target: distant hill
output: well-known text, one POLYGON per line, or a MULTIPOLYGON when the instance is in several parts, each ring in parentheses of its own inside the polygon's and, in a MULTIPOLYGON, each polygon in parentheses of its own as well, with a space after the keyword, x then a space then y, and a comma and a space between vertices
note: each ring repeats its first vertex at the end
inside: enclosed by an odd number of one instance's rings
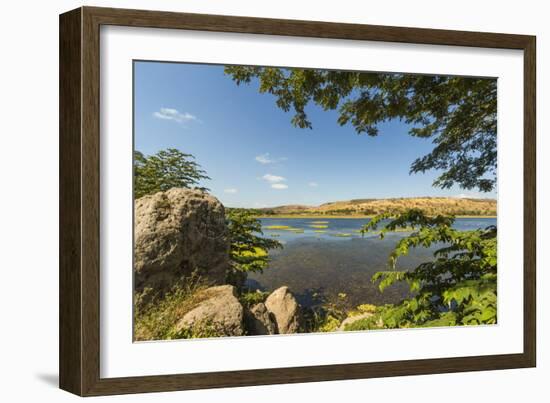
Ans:
POLYGON ((259 209, 264 215, 301 215, 356 216, 374 215, 388 212, 399 213, 412 208, 419 208, 429 215, 444 214, 462 216, 496 216, 497 204, 496 200, 492 199, 439 197, 414 197, 409 198, 367 199, 355 199, 347 201, 338 201, 323 204, 319 206, 288 205, 259 209))

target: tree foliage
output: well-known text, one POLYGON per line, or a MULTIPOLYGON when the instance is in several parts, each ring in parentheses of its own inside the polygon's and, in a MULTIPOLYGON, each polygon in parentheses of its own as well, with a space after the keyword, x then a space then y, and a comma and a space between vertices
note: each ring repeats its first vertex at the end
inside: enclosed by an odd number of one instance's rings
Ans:
POLYGON ((276 240, 263 237, 263 234, 260 220, 254 217, 253 213, 246 209, 229 209, 226 215, 227 219, 227 223, 230 239, 230 258, 232 265, 232 271, 229 276, 232 283, 239 283, 239 279, 243 280, 248 272, 262 272, 267 266, 269 262, 269 258, 268 251, 271 249, 282 248, 282 244, 276 240))
POLYGON ((237 84, 250 83, 256 78, 259 82, 259 92, 273 94, 276 98, 276 105, 284 111, 294 111, 291 124, 300 128, 312 128, 312 123, 307 116, 306 108, 310 102, 316 104, 325 110, 339 110, 338 124, 342 125, 351 124, 357 132, 377 136, 379 123, 399 118, 411 126, 410 135, 422 138, 431 138, 435 148, 428 154, 417 158, 410 167, 411 174, 434 169, 443 173, 434 181, 434 187, 449 188, 456 184, 465 189, 493 190, 496 184, 495 176, 497 164, 496 138, 497 132, 497 84, 495 79, 463 77, 341 71, 288 68, 238 66, 226 66, 225 71, 237 84))
POLYGON ((199 186, 200 181, 210 179, 195 160, 193 155, 184 153, 174 148, 169 148, 147 157, 138 151, 134 151, 134 190, 136 198, 161 191, 165 191, 173 187, 186 188, 196 188, 202 190, 207 190, 206 188, 199 186))
POLYGON ((376 314, 372 317, 354 324, 348 330, 380 328, 394 328, 418 326, 436 326, 494 324, 497 320, 497 231, 495 226, 490 226, 484 229, 461 231, 452 228, 453 218, 444 216, 428 217, 419 210, 411 210, 396 217, 381 215, 372 220, 363 228, 364 233, 376 229, 383 220, 390 220, 381 230, 380 236, 400 228, 410 227, 414 228, 414 232, 398 241, 388 260, 389 270, 376 273, 371 280, 379 285, 381 291, 399 281, 406 281, 414 297, 407 299, 396 305, 388 305, 378 308, 376 314), (433 261, 423 263, 411 271, 396 271, 396 263, 399 257, 407 255, 412 248, 437 246, 433 261))

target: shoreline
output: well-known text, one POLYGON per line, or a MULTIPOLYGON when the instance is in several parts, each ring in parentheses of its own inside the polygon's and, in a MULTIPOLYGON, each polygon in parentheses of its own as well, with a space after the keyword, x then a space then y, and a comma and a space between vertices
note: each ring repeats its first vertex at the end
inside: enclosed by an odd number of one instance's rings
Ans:
MULTIPOLYGON (((374 215, 317 215, 311 214, 297 215, 274 214, 276 215, 260 215, 254 216, 254 218, 261 219, 271 218, 282 219, 371 219, 377 215, 374 215)), ((456 215, 455 218, 497 218, 497 215, 456 215)))

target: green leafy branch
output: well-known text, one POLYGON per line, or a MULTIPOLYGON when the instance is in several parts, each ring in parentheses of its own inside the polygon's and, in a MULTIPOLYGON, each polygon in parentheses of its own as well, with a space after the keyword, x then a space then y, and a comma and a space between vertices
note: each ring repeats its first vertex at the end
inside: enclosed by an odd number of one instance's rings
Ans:
POLYGON ((497 244, 497 231, 495 226, 490 226, 484 229, 461 231, 452 228, 453 217, 428 217, 419 210, 411 210, 398 216, 387 214, 376 217, 363 228, 364 232, 376 230, 384 220, 386 223, 380 233, 381 238, 386 233, 405 227, 410 227, 416 229, 411 234, 399 240, 387 259, 390 270, 377 272, 372 278, 373 283, 377 283, 381 292, 397 282, 406 281, 414 297, 405 300, 398 304, 379 307, 375 316, 353 325, 351 330, 362 328, 428 326, 487 324, 497 323, 497 260, 496 256, 497 244), (420 264, 415 269, 408 271, 395 270, 398 258, 407 255, 411 249, 418 247, 428 248, 436 245, 441 245, 434 253, 434 260, 420 264))
POLYGON ((282 248, 282 244, 279 241, 263 237, 261 222, 254 217, 253 213, 245 209, 232 209, 227 212, 227 223, 231 241, 230 252, 230 257, 234 271, 239 272, 261 272, 267 267, 269 260, 268 250, 273 249, 282 248))
POLYGON ((200 165, 195 161, 193 155, 185 153, 173 148, 169 148, 150 156, 145 156, 139 151, 134 151, 134 186, 135 198, 139 198, 143 196, 161 191, 165 191, 175 187, 184 188, 193 188, 208 192, 207 188, 200 186, 201 181, 210 179, 200 165))
POLYGON ((465 189, 493 190, 496 184, 497 150, 496 146, 497 128, 497 83, 496 79, 432 75, 424 75, 290 68, 243 66, 226 66, 225 71, 237 85, 248 84, 257 79, 259 92, 273 95, 277 107, 286 112, 294 112, 290 123, 298 128, 311 129, 313 125, 306 112, 307 107, 311 102, 324 110, 334 110, 338 112, 337 122, 342 126, 350 124, 358 134, 378 136, 380 123, 400 119, 410 126, 409 135, 432 140, 434 147, 430 153, 415 160, 410 167, 410 173, 422 173, 432 169, 441 172, 434 182, 434 187, 449 188, 456 184, 465 189))

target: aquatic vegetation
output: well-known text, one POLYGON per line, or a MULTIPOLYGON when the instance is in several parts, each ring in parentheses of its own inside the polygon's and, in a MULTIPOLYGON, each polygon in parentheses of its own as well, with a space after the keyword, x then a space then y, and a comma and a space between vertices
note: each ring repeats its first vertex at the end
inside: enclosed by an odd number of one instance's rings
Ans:
MULTIPOLYGON (((301 297, 300 303, 307 308, 318 306, 319 302, 313 294, 314 291, 336 297, 338 292, 344 292, 348 294, 346 312, 356 310, 358 305, 367 303, 379 306, 386 304, 397 304, 404 299, 412 297, 406 282, 397 283, 380 294, 377 284, 371 283, 371 276, 376 272, 384 269, 388 257, 397 241, 407 234, 388 235, 384 240, 377 240, 376 231, 369 231, 363 239, 360 234, 352 232, 367 221, 362 219, 348 220, 330 220, 329 230, 315 230, 308 227, 309 220, 298 219, 294 220, 264 219, 264 225, 280 224, 295 227, 305 227, 304 234, 298 234, 288 231, 276 231, 281 237, 271 239, 284 240, 285 249, 275 253, 269 252, 271 259, 270 266, 260 275, 249 275, 251 282, 250 286, 270 289, 274 289, 282 285, 287 285, 301 297), (353 234, 351 237, 332 237, 337 232, 353 234)), ((418 247, 410 252, 399 264, 398 270, 406 269, 410 270, 422 263, 432 260, 436 245, 432 248, 418 247)), ((456 229, 470 228, 478 225, 483 227, 495 223, 494 219, 483 219, 479 224, 458 218, 456 229)), ((269 234, 275 231, 264 231, 269 234)))
POLYGON ((319 233, 325 233, 328 231, 324 230, 315 230, 312 232, 319 233))
POLYGON ((291 226, 283 225, 271 225, 269 226, 265 226, 264 228, 268 230, 289 230, 293 228, 291 226))
POLYGON ((314 221, 310 222, 310 224, 318 225, 329 224, 329 221, 314 221))
POLYGON ((309 226, 312 228, 323 229, 328 228, 328 225, 313 224, 309 226))
POLYGON ((352 234, 350 233, 334 233, 336 234, 331 234, 331 236, 338 237, 352 237, 352 234))
MULTIPOLYGON (((269 225, 271 226, 266 226, 262 228, 268 230, 287 231, 295 233, 302 233, 305 231, 301 228, 296 228, 291 226, 285 225, 269 225)), ((275 236, 279 236, 278 234, 275 236)))

